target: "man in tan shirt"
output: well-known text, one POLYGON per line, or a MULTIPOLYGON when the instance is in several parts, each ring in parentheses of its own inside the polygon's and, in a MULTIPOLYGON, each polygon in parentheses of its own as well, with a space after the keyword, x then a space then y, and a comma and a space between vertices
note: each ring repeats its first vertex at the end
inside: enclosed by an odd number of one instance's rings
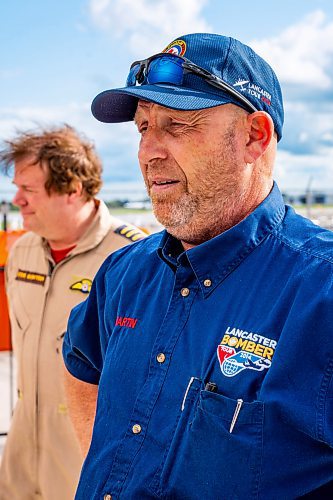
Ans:
MULTIPOLYGON (((61 347, 69 313, 73 307, 88 296, 94 276, 103 261, 109 253, 127 244, 143 238, 144 234, 138 229, 112 217, 104 203, 94 198, 101 186, 101 163, 91 143, 82 137, 71 127, 65 126, 58 129, 42 130, 20 134, 11 141, 6 141, 5 146, 0 152, 0 162, 6 171, 15 164, 13 184, 18 188, 13 203, 19 207, 27 233, 18 240, 11 251, 6 270, 6 281, 14 349, 18 367, 18 398, 0 469, 0 500, 71 500, 74 496, 84 454, 81 449, 68 414, 64 389, 61 347)), ((95 393, 95 388, 77 381, 82 400, 92 401, 88 396, 95 393)), ((84 422, 85 427, 93 422, 84 422)))

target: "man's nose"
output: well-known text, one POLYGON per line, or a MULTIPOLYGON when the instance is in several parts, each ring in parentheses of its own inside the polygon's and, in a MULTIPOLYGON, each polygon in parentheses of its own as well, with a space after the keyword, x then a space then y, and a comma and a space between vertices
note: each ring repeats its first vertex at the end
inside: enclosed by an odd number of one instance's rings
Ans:
POLYGON ((20 207, 25 206, 27 203, 25 198, 21 189, 17 189, 17 190, 14 197, 12 201, 13 205, 20 207))
POLYGON ((139 147, 138 156, 140 164, 144 164, 146 165, 150 162, 157 159, 166 159, 168 155, 167 149, 163 139, 163 133, 155 128, 151 127, 146 130, 144 134, 141 138, 139 147))

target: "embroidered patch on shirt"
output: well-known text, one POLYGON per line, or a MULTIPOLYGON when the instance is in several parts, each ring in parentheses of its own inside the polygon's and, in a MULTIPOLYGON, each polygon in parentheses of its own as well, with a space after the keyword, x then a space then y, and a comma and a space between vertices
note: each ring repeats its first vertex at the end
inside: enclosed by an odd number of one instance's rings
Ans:
POLYGON ((115 323, 115 326, 125 327, 134 329, 136 326, 138 319, 135 318, 125 317, 118 316, 115 323))
POLYGON ((70 289, 73 290, 79 291, 85 294, 89 293, 91 289, 92 284, 92 280, 85 278, 84 278, 79 281, 77 281, 70 286, 70 289))
POLYGON ((44 286, 46 279, 47 275, 39 273, 25 270, 18 269, 15 279, 19 281, 29 282, 30 283, 39 285, 44 286))
POLYGON ((118 228, 114 230, 115 233, 120 235, 128 239, 133 242, 138 241, 146 237, 146 235, 139 229, 131 225, 123 225, 118 227, 118 228))
POLYGON ((237 328, 232 328, 228 326, 222 339, 217 349, 217 354, 222 373, 228 377, 232 377, 246 369, 261 371, 270 367, 272 358, 274 354, 277 342, 276 341, 258 334, 237 328))

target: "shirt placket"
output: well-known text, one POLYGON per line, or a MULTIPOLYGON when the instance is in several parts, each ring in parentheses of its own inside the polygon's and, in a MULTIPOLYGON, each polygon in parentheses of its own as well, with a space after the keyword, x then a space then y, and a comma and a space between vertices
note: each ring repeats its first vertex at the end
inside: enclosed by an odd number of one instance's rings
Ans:
POLYGON ((162 324, 158 332, 151 355, 148 377, 137 397, 125 435, 117 449, 110 474, 103 488, 103 496, 112 495, 113 499, 118 498, 123 489, 130 469, 145 439, 148 427, 156 402, 164 383, 174 348, 178 338, 185 326, 196 294, 199 288, 192 269, 188 266, 178 266, 175 275, 175 280, 171 300, 162 324))

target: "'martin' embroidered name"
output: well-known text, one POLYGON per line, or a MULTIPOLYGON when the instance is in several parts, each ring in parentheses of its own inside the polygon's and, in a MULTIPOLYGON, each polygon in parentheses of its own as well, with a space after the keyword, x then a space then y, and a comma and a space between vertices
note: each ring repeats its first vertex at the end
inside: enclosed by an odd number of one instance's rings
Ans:
POLYGON ((118 316, 115 323, 115 326, 125 327, 134 329, 136 326, 138 319, 128 317, 124 317, 118 316))

